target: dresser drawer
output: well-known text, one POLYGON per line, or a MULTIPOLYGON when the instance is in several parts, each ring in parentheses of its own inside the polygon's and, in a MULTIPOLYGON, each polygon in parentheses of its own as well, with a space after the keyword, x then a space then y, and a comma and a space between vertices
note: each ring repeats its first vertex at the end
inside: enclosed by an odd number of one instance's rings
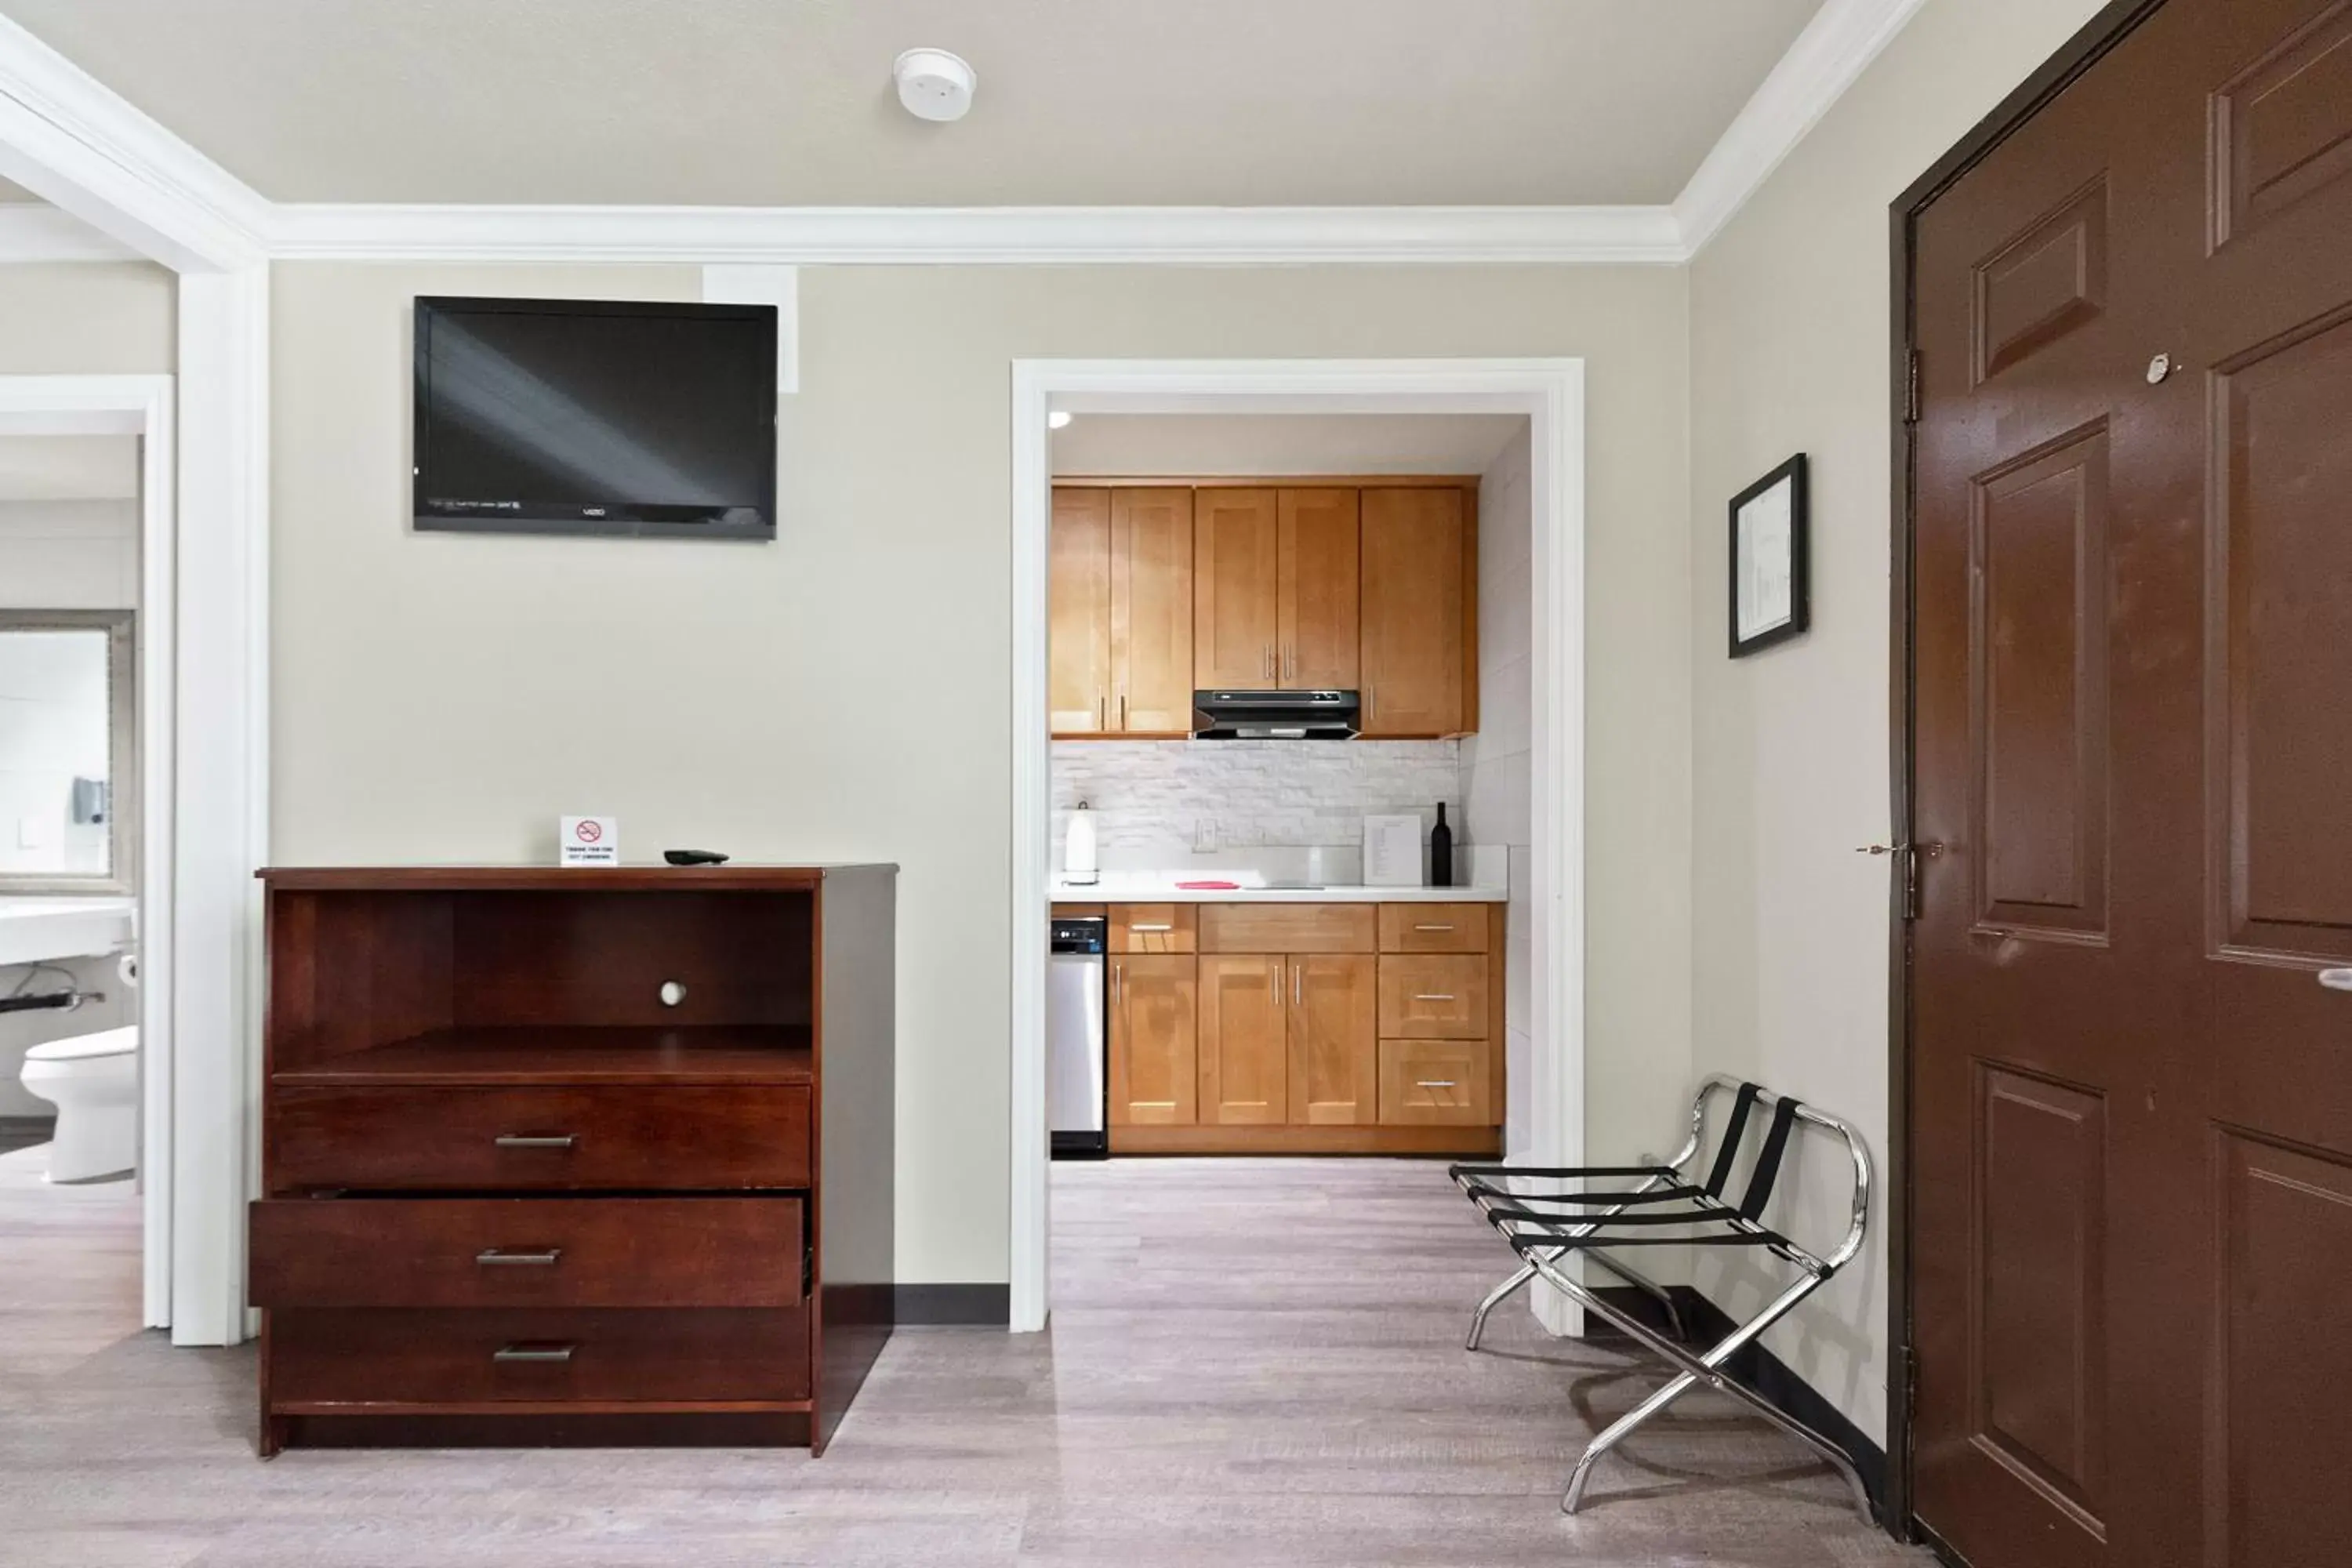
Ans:
POLYGON ((1378 910, 1370 904, 1284 903, 1208 904, 1201 908, 1200 948, 1202 952, 1272 954, 1375 952, 1378 910))
POLYGON ((1381 952, 1440 952, 1483 953, 1488 950, 1489 907, 1481 903, 1414 903, 1381 905, 1379 933, 1381 952))
POLYGON ((803 1213, 796 1197, 278 1199, 251 1205, 249 1244, 250 1300, 268 1308, 783 1307, 802 1300, 803 1213))
POLYGON ((325 1188, 398 1190, 530 1190, 792 1188, 810 1185, 809 1089, 800 1086, 514 1086, 278 1088, 271 1095, 268 1187, 278 1194, 325 1188))
POLYGON ((1489 959, 1480 955, 1383 954, 1379 961, 1379 1032, 1382 1037, 1485 1039, 1488 1034, 1489 959))
POLYGON ((1118 954, 1183 953, 1196 951, 1197 906, 1187 904, 1118 904, 1110 905, 1106 940, 1108 952, 1118 954))
POLYGON ((1486 1126, 1496 1124, 1490 1086, 1490 1046, 1483 1040, 1384 1039, 1379 1042, 1378 1117, 1383 1125, 1440 1125, 1486 1126))
POLYGON ((278 1414, 327 1413, 357 1405, 474 1406, 497 1405, 775 1403, 805 1400, 810 1394, 810 1334, 805 1308, 765 1310, 302 1310, 272 1311, 267 1323, 269 1407, 278 1414))

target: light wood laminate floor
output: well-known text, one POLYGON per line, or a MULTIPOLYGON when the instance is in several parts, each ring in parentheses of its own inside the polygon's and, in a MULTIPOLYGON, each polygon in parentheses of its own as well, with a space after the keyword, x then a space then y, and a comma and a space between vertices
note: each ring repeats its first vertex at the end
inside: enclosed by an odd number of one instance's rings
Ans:
POLYGON ((561 1568, 1049 1564, 1187 1565, 1738 1564, 1830 1568, 1927 1562, 1857 1522, 1827 1469, 1720 1396, 1693 1396, 1602 1465, 1584 1514, 1559 1516, 1556 1495, 1589 1432, 1636 1402, 1662 1375, 1629 1354, 1546 1339, 1516 1307, 1497 1315, 1484 1354, 1460 1349, 1468 1307, 1511 1261, 1430 1163, 1381 1161, 1140 1161, 1055 1168, 1055 1321, 1049 1335, 923 1329, 896 1337, 824 1460, 781 1450, 293 1451, 267 1465, 254 1458, 251 1352, 179 1351, 138 1328, 137 1204, 127 1184, 53 1190, 37 1184, 39 1150, 0 1155, 0 1564, 35 1568, 561 1568))

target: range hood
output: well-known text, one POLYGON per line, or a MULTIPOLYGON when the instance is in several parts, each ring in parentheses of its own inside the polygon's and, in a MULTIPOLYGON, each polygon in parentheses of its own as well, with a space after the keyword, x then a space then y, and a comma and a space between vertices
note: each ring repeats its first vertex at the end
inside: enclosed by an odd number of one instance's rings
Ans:
POLYGON ((1195 690, 1194 738, 1203 740, 1344 740, 1355 737, 1359 728, 1360 697, 1354 690, 1195 690))

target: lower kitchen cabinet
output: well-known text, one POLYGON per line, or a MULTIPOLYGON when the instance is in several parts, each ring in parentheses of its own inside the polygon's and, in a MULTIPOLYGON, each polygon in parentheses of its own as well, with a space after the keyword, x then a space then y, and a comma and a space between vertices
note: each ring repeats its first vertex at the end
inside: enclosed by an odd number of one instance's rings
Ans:
POLYGON ((1287 1121, 1293 1125, 1365 1125, 1376 1121, 1377 960, 1370 954, 1304 954, 1288 957, 1290 1005, 1287 1032, 1287 1121))
POLYGON ((1199 1121, 1215 1125, 1265 1125, 1284 1122, 1287 1110, 1286 1031, 1287 995, 1285 961, 1276 956, 1213 954, 1199 959, 1201 1002, 1198 1027, 1199 1121))
POLYGON ((1379 1042, 1379 1121, 1390 1126, 1488 1126, 1494 1122, 1489 1079, 1489 1051, 1484 1040, 1385 1039, 1379 1042))
POLYGON ((1188 1126, 1197 1121, 1197 1079, 1198 985, 1195 959, 1190 954, 1128 954, 1111 956, 1108 1040, 1109 1121, 1112 1126, 1188 1126))

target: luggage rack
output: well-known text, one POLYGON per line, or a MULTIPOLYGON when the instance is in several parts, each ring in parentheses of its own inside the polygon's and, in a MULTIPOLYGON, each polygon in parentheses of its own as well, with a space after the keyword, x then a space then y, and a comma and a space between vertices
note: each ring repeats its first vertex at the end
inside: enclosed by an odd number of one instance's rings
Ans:
POLYGON ((1549 1168, 1465 1162, 1450 1166, 1451 1177, 1523 1261, 1475 1307, 1465 1348, 1476 1350, 1492 1309, 1538 1277, 1678 1368, 1676 1375, 1593 1439, 1575 1465, 1560 1504, 1563 1513, 1579 1510, 1593 1464, 1636 1429, 1701 1383, 1732 1395, 1825 1458, 1843 1478, 1865 1522, 1874 1519, 1869 1495, 1851 1458, 1840 1446, 1783 1411, 1726 1368, 1731 1359, 1858 1256, 1864 1237, 1871 1184, 1870 1156, 1850 1123, 1751 1082, 1715 1074, 1705 1080, 1693 1099, 1688 1136, 1676 1155, 1659 1164, 1549 1168), (1609 1249, 1649 1246, 1756 1247, 1795 1267, 1799 1278, 1713 1346, 1697 1354, 1680 1342, 1685 1327, 1665 1289, 1609 1249), (1823 1257, 1761 1222, 1791 1138, 1800 1125, 1842 1138, 1852 1163, 1850 1223, 1842 1240, 1823 1257), (1562 1266, 1579 1253, 1663 1305, 1675 1338, 1670 1339, 1600 1297, 1562 1266), (1706 1138, 1709 1100, 1729 1095, 1732 1105, 1704 1182, 1689 1181, 1706 1138), (1759 1105, 1770 1110, 1744 1188, 1736 1203, 1724 1199, 1759 1105), (1585 1183, 1637 1184, 1591 1191, 1585 1183))

